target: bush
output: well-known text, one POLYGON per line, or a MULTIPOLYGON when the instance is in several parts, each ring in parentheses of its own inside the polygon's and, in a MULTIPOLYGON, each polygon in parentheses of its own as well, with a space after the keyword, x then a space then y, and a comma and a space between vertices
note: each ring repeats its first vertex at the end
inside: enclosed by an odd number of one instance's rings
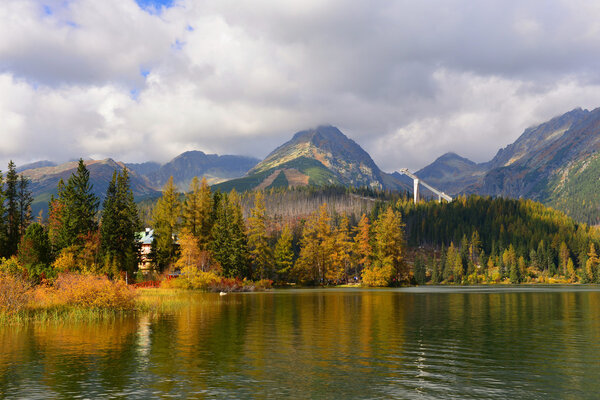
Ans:
POLYGON ((129 310, 134 308, 135 291, 127 286, 123 281, 118 281, 112 282, 104 276, 84 275, 69 273, 65 273, 59 275, 54 284, 58 296, 65 301, 67 305, 89 308, 103 308, 119 310, 129 310))
POLYGON ((16 257, 12 257, 8 259, 4 258, 0 258, 0 273, 4 273, 10 275, 23 275, 25 271, 24 267, 21 265, 16 257))
POLYGON ((187 270, 188 273, 182 275, 177 278, 161 282, 161 287, 165 288, 188 289, 194 289, 209 290, 213 284, 221 279, 217 274, 211 271, 205 272, 195 269, 193 270, 187 270))
POLYGON ((15 313, 20 311, 25 308, 28 304, 31 296, 30 292, 30 288, 26 281, 19 277, 8 274, 4 272, 0 272, 0 311, 7 313, 15 313))
POLYGON ((384 265, 374 265, 370 267, 364 269, 362 273, 362 283, 367 286, 376 287, 381 287, 389 285, 393 276, 393 268, 389 263, 384 265))

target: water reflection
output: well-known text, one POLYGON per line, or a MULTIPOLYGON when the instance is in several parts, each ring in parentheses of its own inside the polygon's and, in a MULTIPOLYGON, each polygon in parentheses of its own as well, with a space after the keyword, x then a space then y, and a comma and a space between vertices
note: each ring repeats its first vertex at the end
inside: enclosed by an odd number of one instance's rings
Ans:
POLYGON ((544 288, 520 290, 455 290, 430 288, 415 290, 302 290, 220 296, 213 294, 185 295, 186 306, 174 312, 133 316, 112 321, 74 324, 35 324, 23 327, 0 327, 0 397, 52 398, 79 397, 143 397, 155 396, 208 397, 423 398, 594 398, 600 387, 596 378, 600 372, 600 292, 585 288, 544 288))

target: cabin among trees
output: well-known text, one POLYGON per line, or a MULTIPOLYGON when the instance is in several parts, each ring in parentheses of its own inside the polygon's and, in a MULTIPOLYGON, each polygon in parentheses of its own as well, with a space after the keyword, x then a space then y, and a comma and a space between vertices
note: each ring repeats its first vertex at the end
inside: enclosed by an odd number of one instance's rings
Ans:
POLYGON ((144 232, 138 232, 139 254, 139 258, 138 269, 142 274, 147 275, 150 271, 154 270, 154 266, 152 260, 152 245, 154 238, 154 230, 150 228, 146 228, 144 232))

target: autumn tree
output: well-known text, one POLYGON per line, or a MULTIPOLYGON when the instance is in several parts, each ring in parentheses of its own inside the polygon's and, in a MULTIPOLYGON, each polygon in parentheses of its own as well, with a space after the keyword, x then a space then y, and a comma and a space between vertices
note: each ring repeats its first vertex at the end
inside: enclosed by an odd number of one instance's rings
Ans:
POLYGON ((398 276, 399 280, 404 281, 408 279, 408 271, 403 262, 404 248, 405 244, 404 237, 404 225, 402 221, 400 213, 396 211, 390 206, 379 218, 375 226, 375 242, 376 246, 375 253, 376 260, 383 266, 391 266, 393 276, 398 276))
POLYGON ((176 255, 175 236, 178 232, 179 227, 181 206, 176 188, 173 182, 173 177, 171 176, 163 188, 162 195, 158 200, 153 211, 153 217, 154 235, 156 239, 156 257, 159 268, 163 270, 168 267, 175 261, 176 255))
POLYGON ((356 275, 360 274, 363 269, 369 268, 371 264, 372 252, 370 228, 369 218, 363 213, 358 224, 354 229, 353 248, 353 256, 356 267, 354 271, 356 275))
POLYGON ((286 224, 283 228, 280 236, 276 243, 275 248, 274 254, 275 264, 277 270, 276 272, 281 275, 286 275, 290 270, 293 264, 293 259, 294 253, 292 248, 292 244, 293 236, 288 224, 286 224))
POLYGON ((338 282, 342 281, 347 282, 352 259, 351 248, 352 250, 352 241, 350 237, 349 219, 347 215, 343 214, 336 230, 334 231, 332 236, 333 242, 332 242, 334 250, 332 266, 328 272, 327 279, 333 282, 338 282))
POLYGON ((334 253, 334 242, 331 225, 331 218, 327 210, 327 205, 324 203, 320 208, 318 212, 313 213, 306 222, 303 228, 300 254, 295 266, 295 271, 302 281, 311 281, 316 284, 325 284, 327 278, 328 270, 333 263, 334 253))
POLYGON ((590 249, 588 253, 588 258, 585 266, 586 270, 587 277, 590 282, 596 282, 598 270, 599 259, 596 252, 594 243, 592 242, 590 245, 590 249))
POLYGON ((255 203, 248 221, 248 247, 253 266, 254 277, 258 279, 263 279, 271 275, 273 263, 273 255, 270 247, 268 243, 268 238, 266 230, 266 211, 262 192, 258 191, 255 195, 255 203))
POLYGON ((36 282, 44 278, 49 278, 52 273, 50 266, 52 260, 50 243, 47 230, 44 226, 38 223, 34 223, 29 225, 18 246, 18 259, 28 272, 30 279, 36 282))
POLYGON ((194 177, 190 185, 189 191, 186 195, 183 205, 182 214, 182 227, 190 232, 197 240, 200 249, 206 249, 210 240, 212 224, 211 218, 212 204, 212 200, 210 188, 204 176, 200 184, 198 177, 194 177))

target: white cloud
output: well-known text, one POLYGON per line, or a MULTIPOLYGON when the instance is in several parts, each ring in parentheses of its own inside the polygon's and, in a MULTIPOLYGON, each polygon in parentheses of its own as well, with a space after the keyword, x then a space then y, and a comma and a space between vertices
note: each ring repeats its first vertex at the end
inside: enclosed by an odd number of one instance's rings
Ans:
POLYGON ((0 162, 12 158, 19 163, 47 158, 59 161, 79 157, 111 157, 127 161, 167 160, 187 149, 263 156, 298 130, 324 123, 334 123, 371 153, 376 162, 386 170, 423 167, 445 151, 454 151, 478 161, 487 161, 500 147, 512 142, 527 127, 579 106, 593 108, 600 105, 599 77, 600 7, 592 2, 527 0, 523 2, 450 0, 344 2, 340 0, 295 2, 211 0, 202 1, 182 0, 154 15, 141 9, 133 0, 74 0, 68 1, 4 0, 0 8, 0 162))

